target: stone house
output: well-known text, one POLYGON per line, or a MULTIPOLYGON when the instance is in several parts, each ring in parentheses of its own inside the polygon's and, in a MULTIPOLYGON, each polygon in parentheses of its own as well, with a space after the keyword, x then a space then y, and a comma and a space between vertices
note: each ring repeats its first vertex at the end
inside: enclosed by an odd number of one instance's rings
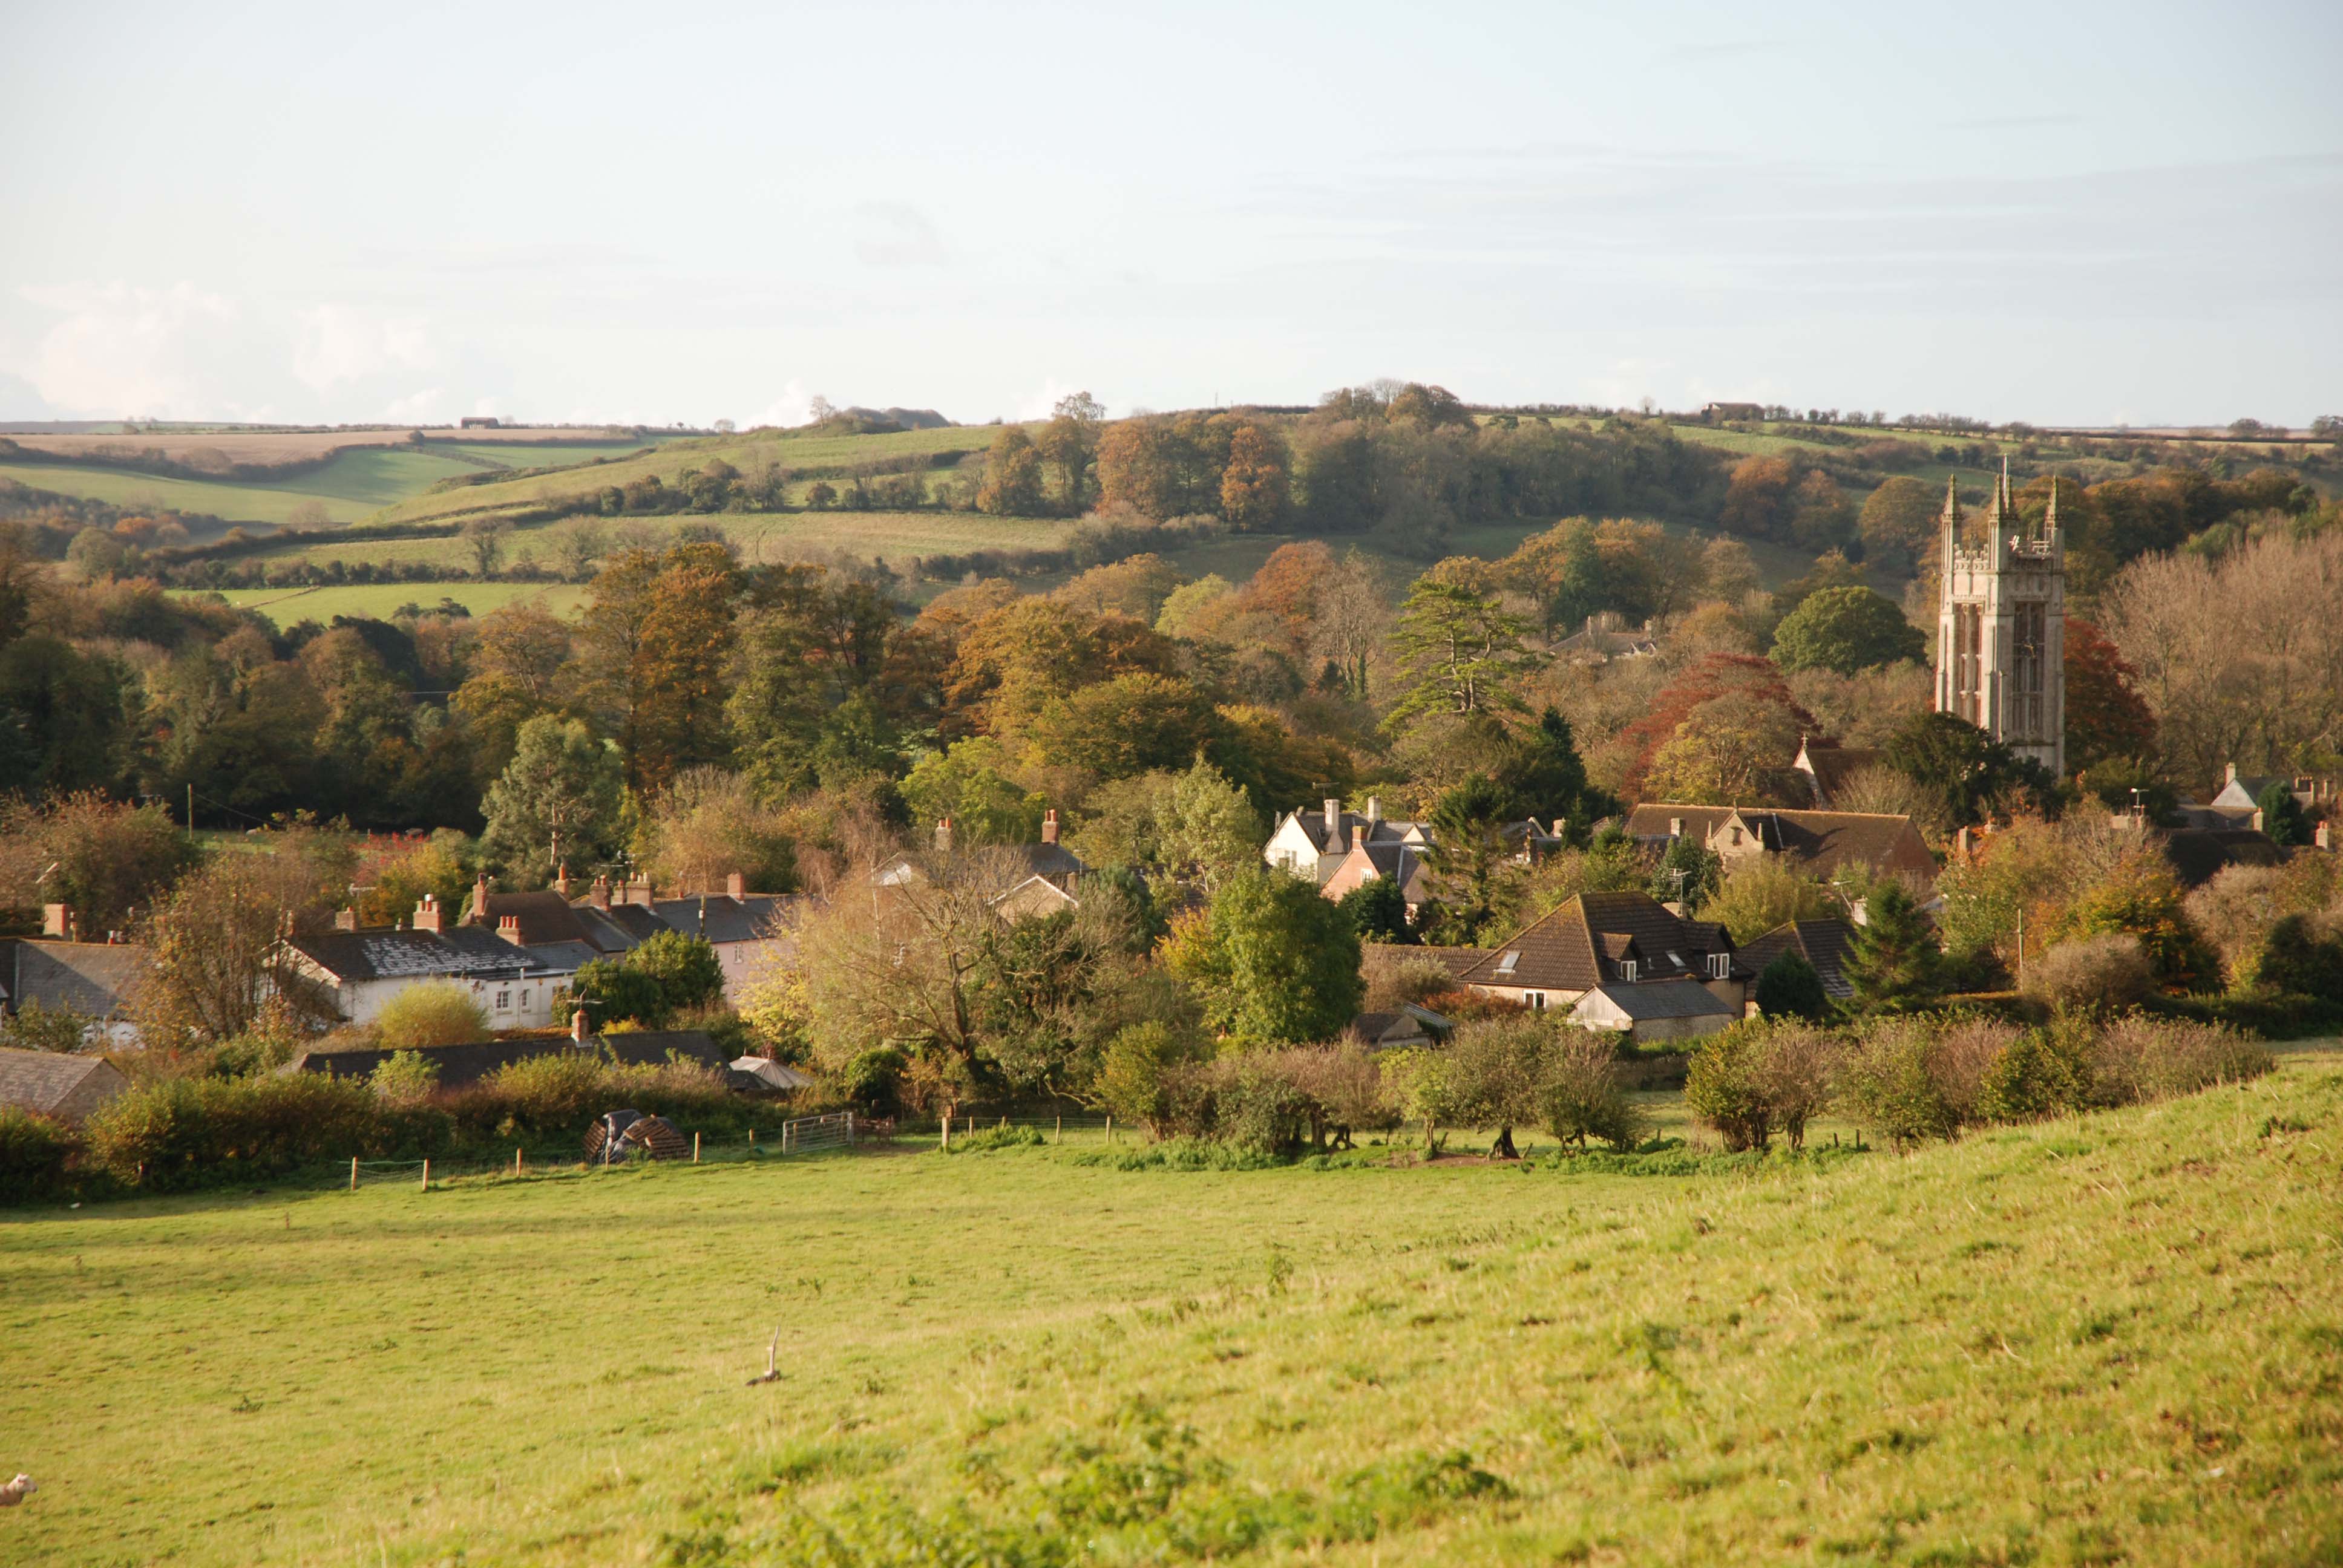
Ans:
POLYGON ((1739 861, 1771 854, 1799 872, 1828 880, 1843 867, 1859 865, 1875 872, 1932 881, 1937 870, 1936 862, 1908 815, 1644 803, 1633 808, 1624 830, 1640 844, 1660 848, 1677 838, 1691 838, 1719 856, 1728 871, 1739 861))
POLYGON ((1464 987, 1535 1010, 1567 1008, 1588 1028, 1624 1028, 1640 1040, 1711 1033, 1744 1014, 1752 971, 1738 958, 1729 934, 1720 924, 1684 919, 1643 892, 1582 893, 1506 940, 1462 972, 1464 987), (1574 1010, 1596 991, 1604 992, 1582 1018, 1574 1010))
POLYGON ((1427 823, 1383 818, 1378 798, 1370 798, 1365 812, 1347 811, 1339 800, 1329 798, 1316 810, 1294 809, 1281 816, 1263 849, 1264 861, 1271 867, 1322 884, 1355 841, 1370 845, 1407 844, 1421 853, 1430 848, 1433 839, 1427 823))

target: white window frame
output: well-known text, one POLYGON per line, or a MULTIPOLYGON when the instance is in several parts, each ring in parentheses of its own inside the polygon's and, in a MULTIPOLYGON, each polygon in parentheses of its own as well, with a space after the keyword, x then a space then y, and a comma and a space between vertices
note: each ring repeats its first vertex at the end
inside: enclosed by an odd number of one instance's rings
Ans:
POLYGON ((507 1012, 511 1010, 510 1000, 511 994, 509 990, 499 990, 495 995, 494 1010, 500 1012, 507 1012))
POLYGON ((1638 976, 1638 960, 1634 959, 1624 959, 1619 961, 1622 980, 1630 983, 1636 982, 1638 976))
POLYGON ((1525 1002, 1532 1010, 1542 1011, 1545 1010, 1546 997, 1544 991, 1532 990, 1523 993, 1525 1002))

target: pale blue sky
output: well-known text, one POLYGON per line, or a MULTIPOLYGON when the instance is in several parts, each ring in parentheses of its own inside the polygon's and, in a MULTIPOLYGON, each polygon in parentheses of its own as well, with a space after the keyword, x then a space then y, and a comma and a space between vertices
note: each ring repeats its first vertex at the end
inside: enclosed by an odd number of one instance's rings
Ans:
POLYGON ((0 106, 0 417, 452 418, 462 412, 648 422, 798 419, 807 400, 931 406, 965 421, 1036 412, 1063 390, 1087 387, 1116 409, 1293 401, 1380 375, 1442 382, 1470 399, 1692 403, 1717 397, 2055 422, 2304 420, 2343 406, 2343 5, 38 5, 6 0, 0 106))

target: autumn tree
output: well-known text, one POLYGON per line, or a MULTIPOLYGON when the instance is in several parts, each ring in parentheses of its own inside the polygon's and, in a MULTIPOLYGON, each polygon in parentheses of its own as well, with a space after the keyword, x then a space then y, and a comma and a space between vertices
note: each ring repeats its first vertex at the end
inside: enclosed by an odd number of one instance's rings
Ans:
POLYGON ((641 794, 657 791, 685 769, 729 761, 733 745, 726 711, 736 638, 735 603, 739 575, 727 552, 718 544, 684 545, 672 551, 651 588, 629 675, 634 695, 628 764, 630 786, 641 794))
POLYGON ((289 927, 317 929, 335 898, 339 869, 330 859, 309 854, 298 841, 287 841, 276 852, 224 853, 184 878, 151 909, 136 932, 149 957, 146 972, 130 1000, 148 1049, 174 1051, 193 1044, 219 1044, 251 1031, 271 1008, 280 1021, 317 1023, 334 1016, 330 1004, 282 940, 289 927))
POLYGON ((795 875, 794 839, 784 816, 759 798, 749 778, 726 769, 699 766, 680 771, 650 802, 639 832, 639 860, 660 883, 688 894, 723 892, 731 875, 741 874, 748 887, 766 893, 788 890, 795 875))
POLYGON ((1094 491, 1093 472, 1106 409, 1086 391, 1071 394, 1059 400, 1035 444, 1041 459, 1055 470, 1058 508, 1069 515, 1080 515, 1089 504, 1094 491))
POLYGON ((81 791, 36 805, 15 799, 0 801, 0 902, 35 915, 42 904, 61 903, 68 907, 84 940, 103 940, 106 932, 128 929, 133 916, 165 893, 195 857, 187 836, 159 804, 134 805, 115 801, 95 791, 81 791))
POLYGON ((2094 623, 2069 616, 2064 628, 2065 725, 2069 768, 2080 771, 2108 759, 2146 759, 2155 752, 2157 725, 2147 701, 2134 687, 2138 673, 2094 623))
POLYGON ((993 439, 988 453, 986 476, 976 498, 979 509, 993 515, 1026 517, 1039 515, 1042 509, 1043 481, 1041 456, 1031 438, 1021 425, 1004 425, 993 439))
POLYGON ((1250 422, 1239 426, 1231 437, 1230 456, 1220 483, 1221 513, 1234 530, 1248 533, 1275 532, 1283 524, 1289 505, 1289 458, 1283 439, 1274 428, 1250 422))
POLYGON ((1918 661, 1926 651, 1926 640, 1895 604, 1866 588, 1833 588, 1811 595, 1776 628, 1774 650, 1775 663, 1785 671, 1821 667, 1847 676, 1900 661, 1918 661))
POLYGON ((1941 492, 1923 480, 1901 475, 1885 478, 1864 502, 1858 519, 1858 531, 1865 548, 1866 559, 1910 568, 1927 557, 1937 542, 1943 499, 1941 492))

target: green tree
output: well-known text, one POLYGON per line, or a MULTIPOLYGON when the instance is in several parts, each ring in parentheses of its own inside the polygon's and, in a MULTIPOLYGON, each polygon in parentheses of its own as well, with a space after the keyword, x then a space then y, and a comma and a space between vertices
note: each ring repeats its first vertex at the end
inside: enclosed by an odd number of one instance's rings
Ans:
POLYGON ((926 830, 947 818, 954 823, 956 841, 970 844, 1028 844, 1038 839, 1047 801, 1041 795, 1027 791, 1009 776, 1012 764, 1005 747, 990 737, 972 737, 923 756, 898 787, 916 827, 926 830))
POLYGON ((1527 622, 1503 608, 1494 595, 1428 574, 1417 581, 1402 607, 1391 641, 1402 665, 1404 693, 1385 721, 1387 729, 1402 729, 1417 719, 1436 714, 1462 717, 1517 712, 1523 705, 1513 684, 1544 662, 1544 657, 1526 648, 1527 622))
POLYGON ((1678 901, 1686 911, 1698 907, 1716 891, 1722 874, 1722 859, 1688 834, 1671 838, 1652 874, 1647 890, 1653 898, 1663 902, 1678 901))
POLYGON ((1866 901, 1864 923, 1855 926, 1845 969, 1857 1009, 1873 1013, 1906 1011, 1924 1005, 1938 995, 1942 956, 1935 930, 1901 883, 1890 880, 1878 885, 1866 901))
POLYGON ((1768 855, 1747 858, 1732 868, 1717 889, 1699 906, 1699 918, 1725 924, 1735 941, 1745 944, 1789 921, 1825 919, 1835 911, 1830 893, 1820 882, 1768 855))
POLYGON ((1776 629, 1774 651, 1775 661, 1784 669, 1826 668, 1846 676, 1903 660, 1920 660, 1926 646, 1921 633, 1890 600, 1868 588, 1832 588, 1810 595, 1776 629))
POLYGON ((1026 517, 1041 515, 1043 508, 1043 477, 1041 455, 1021 425, 1002 426, 989 449, 986 476, 976 498, 979 509, 991 515, 1026 517))
POLYGON ((1884 480, 1865 501, 1857 521, 1867 560, 1910 566, 1926 558, 1936 539, 1942 504, 1941 492, 1925 481, 1907 476, 1893 476, 1884 480))
POLYGON ((384 1047, 404 1052, 419 1047, 467 1043, 488 1039, 490 1020, 468 987, 454 980, 424 981, 407 987, 386 1001, 374 1021, 384 1047))
POLYGON ((720 962, 711 943, 704 938, 669 930, 653 934, 625 954, 626 967, 648 978, 658 987, 662 1012, 667 1016, 714 1005, 723 998, 724 981, 720 962))
POLYGON ((2274 842, 2281 846, 2308 845, 2312 839, 2311 825, 2288 780, 2279 778, 2268 784, 2256 799, 2256 806, 2261 816, 2262 829, 2274 842))
POLYGON ((666 1019, 664 991, 656 978, 627 964, 623 955, 592 960, 580 966, 571 980, 569 990, 572 1002, 587 1010, 589 1020, 598 1029, 627 1021, 656 1026, 666 1019))
POLYGON ((1363 996, 1359 939, 1349 917, 1307 880, 1262 870, 1232 882, 1217 892, 1209 907, 1176 920, 1162 950, 1166 968, 1197 995, 1208 1020, 1224 1035, 1259 1040, 1305 1043, 1332 1039, 1353 1021, 1363 996))
POLYGON ((1489 1154, 1493 1159, 1518 1159, 1513 1127, 1538 1122, 1544 1110, 1547 1060, 1556 1045, 1555 1031, 1561 1026, 1547 1014, 1524 1010, 1463 1023, 1447 1046, 1450 1116, 1460 1124, 1497 1129, 1489 1154))
POLYGON ((1084 821, 1068 837, 1071 847, 1093 866, 1125 866, 1180 888, 1209 893, 1260 867, 1266 826, 1244 792, 1209 762, 1199 760, 1182 773, 1158 769, 1131 779, 1104 782, 1089 796, 1084 821))
POLYGON ((1133 672, 1084 686, 1067 696, 1051 700, 1031 726, 1029 739, 1043 762, 1081 768, 1109 779, 1180 766, 1219 739, 1223 726, 1210 699, 1184 678, 1146 672, 1133 672))
POLYGON ((1929 711, 1915 715, 1895 732, 1885 749, 1885 762, 1914 782, 1929 803, 1929 815, 1942 832, 1978 823, 1995 800, 2022 793, 2036 810, 2056 806, 2057 783, 2039 763, 2017 756, 1982 729, 1949 713, 1929 711))
POLYGON ((1800 952, 1786 950, 1768 964, 1757 979, 1753 996, 1762 1015, 1770 1018, 1796 1018, 1820 1021, 1829 1016, 1830 1000, 1819 973, 1800 952))
POLYGON ((1493 926, 1510 924, 1510 900, 1504 896, 1511 869, 1510 849, 1503 833, 1512 803, 1503 784, 1483 774, 1443 794, 1432 812, 1433 843, 1429 856, 1439 892, 1443 940, 1478 941, 1493 926))
POLYGON ((1350 917, 1363 941, 1394 944, 1413 944, 1417 939, 1408 921, 1405 898, 1397 881, 1391 878, 1379 876, 1358 886, 1339 901, 1339 907, 1350 917))
POLYGON ((622 782, 619 759, 608 745, 595 739, 583 722, 542 715, 525 723, 518 733, 514 759, 492 787, 483 806, 488 823, 482 844, 488 856, 531 886, 548 880, 565 865, 582 865, 604 857, 615 839, 618 824, 622 782))

